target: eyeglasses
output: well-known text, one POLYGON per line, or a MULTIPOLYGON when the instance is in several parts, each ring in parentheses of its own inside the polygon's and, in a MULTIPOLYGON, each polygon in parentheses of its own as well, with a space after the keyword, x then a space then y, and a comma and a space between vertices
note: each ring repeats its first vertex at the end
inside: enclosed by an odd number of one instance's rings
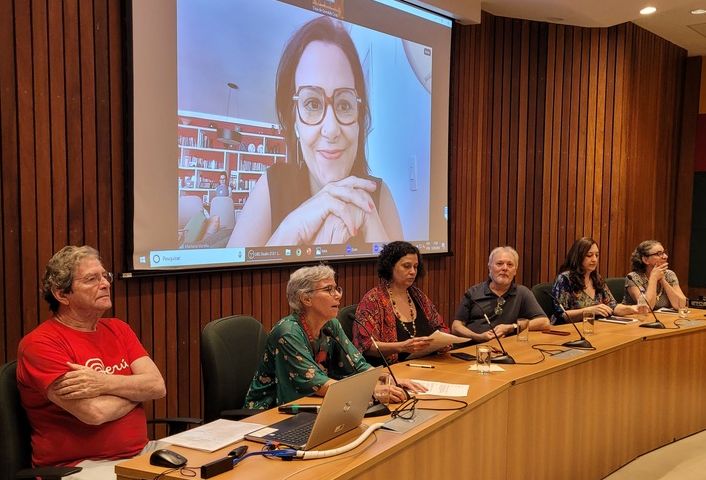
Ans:
POLYGON ((390 413, 393 418, 399 418, 408 421, 412 421, 416 415, 416 405, 418 401, 417 397, 413 397, 400 404, 397 408, 390 413))
POLYGON ((342 125, 350 125, 354 123, 358 120, 358 104, 362 103, 362 99, 358 97, 356 90, 351 88, 339 88, 335 89, 331 97, 327 96, 322 88, 317 86, 301 86, 293 96, 292 100, 296 102, 296 106, 300 121, 307 125, 315 126, 320 124, 324 119, 327 105, 332 105, 335 119, 342 125))
POLYGON ((668 256, 668 252, 666 250, 662 250, 662 251, 655 252, 647 255, 647 257, 656 256, 663 258, 666 256, 668 256))
POLYGON ((341 286, 332 285, 328 285, 328 286, 310 290, 305 293, 313 293, 319 291, 324 291, 331 295, 333 297, 336 293, 341 296, 343 291, 341 286))
POLYGON ((501 315, 503 311, 503 307, 505 303, 505 301, 504 297, 498 297, 497 302, 497 304, 494 310, 494 314, 497 316, 501 315))
POLYGON ((91 274, 75 280, 83 282, 86 286, 93 286, 97 285, 104 279, 108 281, 108 283, 113 283, 113 273, 105 271, 107 272, 91 274))

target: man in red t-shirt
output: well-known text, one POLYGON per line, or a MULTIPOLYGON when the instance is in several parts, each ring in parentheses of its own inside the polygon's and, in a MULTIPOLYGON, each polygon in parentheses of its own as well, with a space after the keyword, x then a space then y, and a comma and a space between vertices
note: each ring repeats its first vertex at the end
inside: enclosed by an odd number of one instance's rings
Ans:
POLYGON ((42 282, 42 294, 54 315, 22 339, 19 345, 17 375, 19 391, 32 428, 32 458, 35 466, 60 465, 75 465, 87 460, 107 461, 127 458, 140 454, 147 443, 146 418, 140 402, 164 397, 166 392, 164 381, 160 372, 128 325, 117 318, 100 318, 112 305, 110 294, 112 275, 104 269, 98 252, 90 247, 66 246, 49 261, 42 282))

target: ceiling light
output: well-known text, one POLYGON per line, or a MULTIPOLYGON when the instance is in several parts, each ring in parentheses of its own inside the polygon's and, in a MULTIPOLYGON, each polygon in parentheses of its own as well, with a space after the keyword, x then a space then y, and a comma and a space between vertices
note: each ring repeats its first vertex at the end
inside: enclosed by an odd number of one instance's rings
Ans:
POLYGON ((699 15, 704 14, 706 13, 706 9, 693 9, 695 10, 691 10, 691 13, 695 15, 699 15))
POLYGON ((648 15, 656 12, 656 8, 654 7, 646 7, 642 9, 641 9, 639 13, 643 15, 648 15))

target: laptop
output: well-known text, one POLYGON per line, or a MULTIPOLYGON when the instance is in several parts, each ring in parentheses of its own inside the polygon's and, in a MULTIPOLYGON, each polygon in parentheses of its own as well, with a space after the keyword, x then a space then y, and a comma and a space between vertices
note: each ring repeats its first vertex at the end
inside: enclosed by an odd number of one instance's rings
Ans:
POLYGON ((257 430, 245 435, 245 439, 261 443, 278 442, 298 450, 309 450, 327 441, 337 437, 359 426, 362 422, 365 412, 368 407, 376 384, 381 373, 382 367, 377 367, 345 378, 330 385, 323 400, 318 413, 301 413, 257 430))

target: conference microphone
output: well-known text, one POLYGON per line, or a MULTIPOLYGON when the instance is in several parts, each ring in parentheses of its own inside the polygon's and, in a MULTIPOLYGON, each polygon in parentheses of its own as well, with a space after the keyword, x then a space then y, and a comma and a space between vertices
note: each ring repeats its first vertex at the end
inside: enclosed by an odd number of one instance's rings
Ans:
POLYGON ((369 330, 358 318, 353 315, 351 315, 352 320, 364 329, 369 336, 373 344, 373 345, 396 386, 397 386, 403 390, 405 394, 407 401, 410 397, 406 389, 400 387, 398 382, 389 364, 379 348, 375 339, 372 334, 369 330))
POLYGON ((326 336, 334 340, 349 363, 353 369, 355 373, 359 373, 354 363, 348 354, 339 341, 335 336, 333 330, 328 326, 324 326, 321 330, 326 336))
MULTIPOLYGON (((385 415, 389 415, 391 413, 389 409, 385 404, 375 403, 366 410, 364 417, 373 417, 385 415)), ((353 368, 354 372, 358 373, 358 370, 350 357, 339 341, 335 336, 332 329, 328 326, 324 326, 321 330, 326 336, 334 340, 353 368)), ((392 378, 397 386, 397 382, 393 374, 392 378)), ((407 398, 409 398, 407 391, 403 389, 407 398)), ((391 375, 392 373, 386 362, 385 362, 391 375)))
POLYGON ((491 358, 491 363, 506 364, 516 364, 515 360, 507 353, 503 346, 488 317, 482 308, 477 302, 470 294, 467 290, 464 295, 470 300, 478 307, 489 326, 491 331, 495 337, 500 347, 502 354, 491 358))
POLYGON ((656 322, 645 323, 641 323, 638 327, 646 328, 661 329, 665 329, 666 327, 656 316, 653 309, 650 305, 645 296, 642 290, 632 278, 628 276, 627 279, 631 282, 637 287, 649 310, 656 322))
POLYGON ((577 327, 575 323, 568 314, 563 306, 554 295, 547 291, 543 291, 550 297, 558 304, 564 315, 574 327, 578 334, 580 338, 579 340, 567 341, 561 345, 572 348, 588 348, 586 349, 594 348, 590 342, 586 340, 577 327))

